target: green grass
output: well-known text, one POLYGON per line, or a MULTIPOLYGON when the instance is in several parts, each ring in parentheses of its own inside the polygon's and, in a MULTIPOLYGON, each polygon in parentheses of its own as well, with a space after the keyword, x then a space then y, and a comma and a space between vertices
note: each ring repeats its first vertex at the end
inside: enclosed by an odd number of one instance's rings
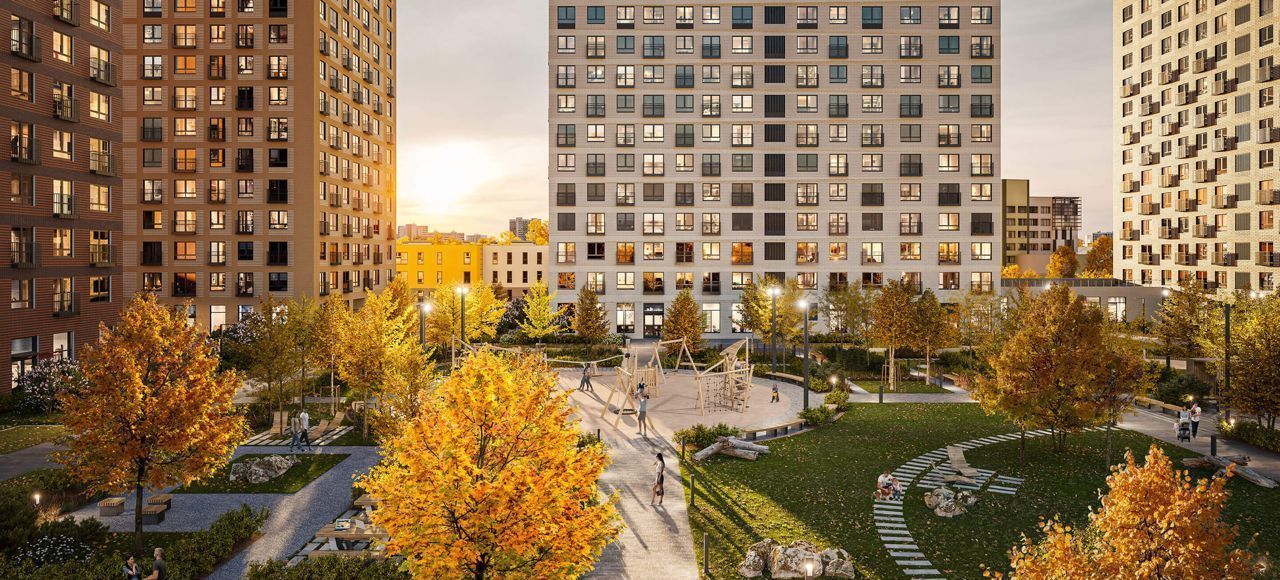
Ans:
MULTIPOLYGON (((772 453, 755 463, 718 457, 695 469, 697 477, 697 503, 689 513, 698 555, 703 532, 709 534, 711 578, 738 578, 734 570, 747 546, 766 537, 786 543, 803 538, 824 547, 840 547, 852 553, 861 571, 870 578, 901 578, 901 573, 876 535, 871 513, 871 492, 878 474, 946 444, 1017 431, 998 418, 985 416, 976 405, 901 404, 893 405, 854 405, 840 421, 805 434, 771 442, 772 453)), ((1097 491, 1105 485, 1103 434, 1072 436, 1064 453, 1052 453, 1049 440, 1029 439, 1026 466, 1018 464, 1017 441, 975 449, 966 454, 972 466, 1028 479, 1016 497, 985 493, 970 513, 950 521, 925 512, 919 489, 910 490, 904 511, 914 538, 937 569, 954 578, 979 578, 981 563, 1003 569, 1007 564, 1007 551, 1024 532, 1034 534, 1039 517, 1059 513, 1078 523, 1097 502, 1097 491)), ((1258 550, 1280 553, 1280 536, 1270 530, 1280 517, 1280 492, 1233 481, 1228 517, 1241 528, 1243 537, 1267 529, 1258 539, 1258 550)), ((1153 440, 1137 433, 1116 431, 1114 462, 1119 462, 1126 446, 1144 451, 1153 440)), ((1175 459, 1191 453, 1164 446, 1175 459)))
MULTIPOLYGON (((885 389, 885 394, 943 394, 951 392, 936 385, 928 383, 922 380, 901 380, 897 382, 895 390, 890 390, 886 384, 885 389)), ((873 394, 879 392, 880 385, 880 381, 876 380, 856 380, 855 384, 873 394)))
POLYGON ((61 425, 40 425, 38 426, 27 426, 0 428, 0 455, 15 452, 39 444, 53 441, 66 431, 61 425))
POLYGON ((379 446, 378 442, 374 437, 372 431, 368 437, 362 435, 360 426, 356 425, 349 431, 340 436, 327 445, 332 446, 379 446))
POLYGON ((295 493, 349 456, 344 454, 295 455, 301 462, 293 467, 277 478, 260 484, 251 484, 247 482, 230 483, 226 475, 231 465, 253 458, 265 457, 269 454, 247 454, 237 458, 230 464, 209 477, 174 491, 174 493, 295 493))
POLYGON ((0 428, 18 425, 51 425, 60 423, 61 419, 61 414, 30 413, 26 413, 15 410, 0 413, 0 428))

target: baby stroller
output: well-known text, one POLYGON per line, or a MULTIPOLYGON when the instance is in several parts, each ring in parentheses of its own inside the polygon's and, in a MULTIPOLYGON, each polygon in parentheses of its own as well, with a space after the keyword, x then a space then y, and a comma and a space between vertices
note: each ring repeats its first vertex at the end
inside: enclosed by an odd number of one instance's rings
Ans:
POLYGON ((1190 422, 1185 420, 1180 420, 1177 427, 1177 438, 1179 442, 1189 442, 1191 439, 1191 433, 1190 422))

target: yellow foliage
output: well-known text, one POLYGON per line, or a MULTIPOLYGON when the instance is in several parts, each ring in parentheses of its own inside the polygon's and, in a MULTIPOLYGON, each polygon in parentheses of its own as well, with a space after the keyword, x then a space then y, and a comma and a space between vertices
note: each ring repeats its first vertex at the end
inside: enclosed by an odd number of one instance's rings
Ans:
POLYGON ((609 456, 600 444, 577 448, 579 430, 565 392, 548 366, 531 356, 510 356, 481 351, 468 358, 384 447, 384 460, 357 484, 381 500, 372 520, 389 532, 388 553, 403 555, 416 578, 574 578, 589 571, 603 547, 620 533, 615 497, 603 498, 597 484, 609 456))
POLYGON ((1163 579, 1215 578, 1229 580, 1251 578, 1256 570, 1252 555, 1246 550, 1232 548, 1239 531, 1220 520, 1229 493, 1224 489, 1229 475, 1194 481, 1187 472, 1174 470, 1171 460, 1153 444, 1143 465, 1138 465, 1131 452, 1126 454, 1126 465, 1117 466, 1107 481, 1109 490, 1097 512, 1090 514, 1088 528, 1073 529, 1056 518, 1042 523, 1043 540, 1035 542, 1027 538, 1011 552, 1012 577, 1023 580, 1140 578, 1163 579))

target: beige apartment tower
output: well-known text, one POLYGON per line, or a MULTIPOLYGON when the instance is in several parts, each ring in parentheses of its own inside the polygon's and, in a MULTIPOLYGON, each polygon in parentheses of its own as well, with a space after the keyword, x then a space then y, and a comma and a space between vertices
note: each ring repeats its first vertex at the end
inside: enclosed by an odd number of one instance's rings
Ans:
POLYGON ((1280 194, 1275 154, 1280 138, 1276 93, 1280 86, 1280 46, 1276 43, 1277 14, 1274 0, 1155 2, 1148 0, 1127 0, 1114 2, 1115 82, 1119 94, 1114 110, 1118 139, 1114 158, 1117 194, 1114 203, 1116 242, 1115 276, 1142 285, 1170 287, 1187 278, 1211 291, 1275 290, 1280 264, 1280 232, 1276 220, 1280 194))
POLYGON ((268 295, 278 299, 339 295, 358 306, 368 290, 383 287, 394 275, 395 183, 395 3, 390 0, 124 0, 124 60, 122 68, 124 149, 122 162, 125 218, 125 292, 152 291, 173 303, 190 303, 189 317, 210 329, 236 322, 268 295))
POLYGON ((690 288, 703 307, 708 339, 733 339, 744 331, 738 324, 739 289, 749 281, 796 279, 815 299, 827 286, 859 283, 874 286, 899 278, 952 302, 971 289, 997 289, 1001 260, 999 3, 741 1, 727 4, 698 2, 651 5, 599 0, 550 0, 549 51, 549 277, 561 303, 572 303, 578 290, 592 287, 615 319, 615 331, 633 337, 658 336, 665 308, 680 289, 690 288))

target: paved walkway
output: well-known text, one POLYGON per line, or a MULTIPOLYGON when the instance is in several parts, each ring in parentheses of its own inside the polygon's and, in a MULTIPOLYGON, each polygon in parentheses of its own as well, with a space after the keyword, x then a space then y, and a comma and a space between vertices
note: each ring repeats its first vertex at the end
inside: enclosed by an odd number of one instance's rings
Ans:
POLYGON ((7 454, 0 455, 0 481, 20 476, 35 470, 60 467, 60 465, 53 461, 51 454, 56 448, 53 443, 43 443, 7 454))
MULTIPOLYGON (((1210 436, 1218 433, 1217 427, 1218 419, 1216 415, 1203 414, 1199 430, 1198 437, 1189 442, 1178 442, 1176 435, 1176 418, 1142 409, 1133 409, 1118 425, 1123 428, 1142 433, 1165 442, 1206 455, 1210 452, 1211 441, 1210 436)), ((1280 481, 1280 454, 1235 441, 1219 438, 1217 448, 1218 455, 1246 455, 1250 457, 1248 467, 1271 479, 1280 481)))
MULTIPOLYGON (((246 504, 254 508, 268 507, 272 512, 261 531, 261 537, 218 568, 208 579, 227 580, 243 578, 250 561, 286 558, 300 549, 322 525, 330 522, 351 506, 351 483, 355 474, 365 472, 378 461, 378 449, 374 447, 326 447, 316 449, 315 454, 349 454, 347 458, 295 494, 174 494, 171 506, 163 523, 146 527, 147 531, 192 531, 205 529, 222 514, 246 504)), ((96 505, 90 505, 72 514, 76 518, 96 517, 114 531, 132 531, 133 522, 132 493, 126 496, 126 512, 119 516, 99 518, 96 505)), ((286 453, 286 447, 242 446, 236 450, 235 455, 271 453, 286 453)))
MULTIPOLYGON (((612 461, 599 482, 604 493, 618 494, 618 510, 626 527, 618 540, 606 547, 589 578, 674 580, 699 578, 677 455, 666 437, 656 432, 646 439, 636 435, 635 417, 625 416, 616 429, 612 425, 613 414, 600 418, 603 400, 575 391, 573 400, 579 406, 583 429, 590 431, 599 430, 602 439, 609 449, 612 461), (663 506, 650 506, 651 491, 656 472, 653 466, 656 452, 666 457, 665 496, 663 506)), ((560 378, 564 388, 576 388, 578 377, 571 371, 560 378)), ((607 388, 597 383, 597 392, 607 388)))

